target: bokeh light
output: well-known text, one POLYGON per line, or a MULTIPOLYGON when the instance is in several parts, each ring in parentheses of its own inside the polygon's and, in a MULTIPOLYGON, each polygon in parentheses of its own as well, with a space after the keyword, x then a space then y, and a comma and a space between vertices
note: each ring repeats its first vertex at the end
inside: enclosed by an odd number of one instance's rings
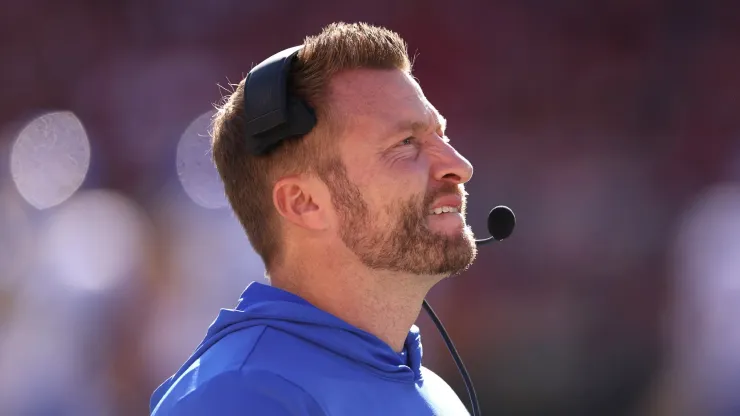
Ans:
POLYGON ((737 329, 737 318, 740 313, 740 185, 731 183, 714 185, 696 199, 685 215, 676 240, 676 256, 679 309, 676 313, 675 329, 676 345, 680 346, 677 361, 688 377, 690 388, 706 406, 731 402, 737 395, 737 383, 740 379, 740 333, 737 329))
POLYGON ((12 190, 3 187, 0 183, 0 293, 16 284, 18 279, 26 273, 33 253, 33 228, 28 216, 22 208, 23 202, 12 190))
POLYGON ((160 378, 177 369, 203 338, 203 328, 209 326, 215 317, 215 311, 224 307, 233 307, 244 288, 252 281, 266 282, 262 260, 253 249, 235 216, 229 210, 204 210, 192 204, 182 205, 177 202, 182 198, 174 194, 162 193, 157 207, 153 210, 152 219, 171 232, 171 241, 165 249, 173 271, 174 279, 152 308, 151 317, 140 329, 144 338, 141 346, 147 369, 156 378, 160 378), (172 206, 179 206, 173 211, 172 206))
POLYGON ((224 189, 216 168, 211 158, 210 143, 210 124, 215 111, 209 111, 199 116, 190 124, 182 135, 177 147, 177 171, 180 182, 188 196, 196 203, 203 207, 213 209, 227 207, 227 201, 224 194, 224 189))
POLYGON ((11 171, 12 177, 19 192, 29 204, 39 209, 45 209, 60 204, 71 196, 82 184, 87 174, 90 163, 90 146, 85 128, 79 119, 72 112, 65 111, 44 114, 31 121, 19 134, 12 148, 11 155, 11 171))
POLYGON ((144 231, 147 226, 145 216, 137 205, 121 194, 106 190, 83 191, 76 195, 49 219, 50 223, 42 239, 43 257, 49 262, 49 266, 62 281, 71 287, 81 290, 101 291, 112 287, 132 269, 133 265, 138 264, 143 255, 144 243, 144 231))
MULTIPOLYGON (((735 356, 740 367, 740 357, 734 352, 740 349, 740 331, 725 331, 735 326, 735 321, 740 311, 740 242, 740 186, 733 184, 724 184, 713 187, 695 202, 694 207, 687 214, 687 218, 678 237, 678 258, 684 291, 683 295, 689 297, 689 304, 695 304, 706 316, 701 320, 706 323, 713 322, 712 326, 719 325, 711 337, 721 337, 724 342, 709 342, 716 346, 726 345, 729 337, 736 338, 736 347, 730 355, 735 356)), ((712 341, 705 336, 710 334, 704 334, 703 340, 712 341)))

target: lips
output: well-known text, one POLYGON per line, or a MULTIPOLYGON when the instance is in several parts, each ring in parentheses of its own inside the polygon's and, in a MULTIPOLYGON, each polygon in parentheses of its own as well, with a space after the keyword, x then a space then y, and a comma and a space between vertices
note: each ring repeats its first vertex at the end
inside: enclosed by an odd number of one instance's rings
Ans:
POLYGON ((434 204, 430 208, 430 212, 438 208, 447 207, 451 207, 455 208, 458 212, 461 211, 462 205, 462 197, 458 195, 449 195, 440 198, 436 200, 434 204))

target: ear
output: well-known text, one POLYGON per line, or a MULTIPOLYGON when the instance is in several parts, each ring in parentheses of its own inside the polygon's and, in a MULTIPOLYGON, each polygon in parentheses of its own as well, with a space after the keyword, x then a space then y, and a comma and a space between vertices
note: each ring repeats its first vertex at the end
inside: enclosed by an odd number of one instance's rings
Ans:
POLYGON ((288 221, 300 227, 311 230, 326 230, 329 226, 327 205, 331 202, 324 197, 326 193, 322 188, 322 183, 316 179, 305 175, 294 175, 280 178, 273 187, 273 202, 279 214, 288 221))

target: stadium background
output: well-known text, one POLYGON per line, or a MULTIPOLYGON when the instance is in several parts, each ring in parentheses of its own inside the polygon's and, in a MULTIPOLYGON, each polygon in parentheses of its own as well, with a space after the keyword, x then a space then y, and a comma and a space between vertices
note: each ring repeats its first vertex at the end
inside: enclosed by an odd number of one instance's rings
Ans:
MULTIPOLYGON (((736 321, 740 303, 740 3, 676 0, 452 1, 448 0, 348 1, 243 0, 3 1, 0 17, 0 415, 145 415, 150 394, 192 352, 220 307, 232 307, 248 282, 262 279, 262 266, 226 205, 207 153, 207 118, 230 82, 237 82, 254 64, 336 20, 372 22, 399 31, 416 57, 415 73, 429 98, 449 120, 451 140, 476 168, 469 186, 469 222, 482 238, 489 208, 506 203, 516 211, 520 223, 510 241, 485 249, 468 274, 442 283, 429 296, 471 370, 486 415, 740 415, 740 335, 736 321)), ((444 376, 467 402, 459 374, 428 318, 421 317, 426 365, 444 376)))

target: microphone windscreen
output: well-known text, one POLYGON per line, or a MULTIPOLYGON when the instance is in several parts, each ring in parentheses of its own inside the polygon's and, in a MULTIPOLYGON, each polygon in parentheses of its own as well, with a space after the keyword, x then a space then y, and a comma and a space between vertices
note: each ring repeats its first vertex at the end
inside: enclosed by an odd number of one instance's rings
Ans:
POLYGON ((512 210, 505 206, 497 206, 490 211, 488 218, 488 231, 495 240, 503 240, 511 235, 516 225, 516 219, 512 210))

